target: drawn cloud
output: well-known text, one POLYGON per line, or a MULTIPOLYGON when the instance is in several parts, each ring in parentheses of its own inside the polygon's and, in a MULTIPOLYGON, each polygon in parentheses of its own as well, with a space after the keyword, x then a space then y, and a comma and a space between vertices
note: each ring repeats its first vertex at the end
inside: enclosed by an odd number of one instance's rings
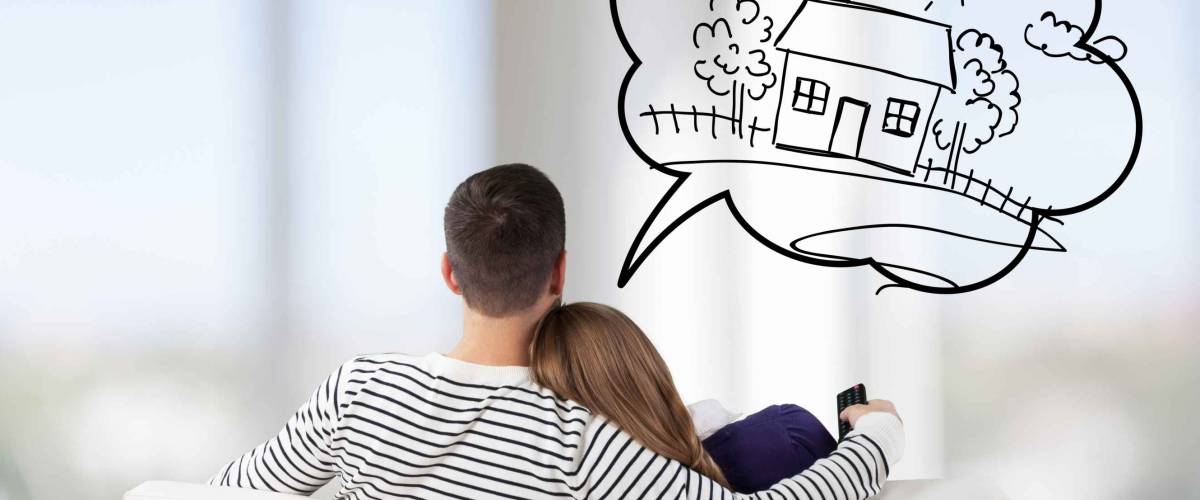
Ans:
MULTIPOLYGON (((1042 52, 1049 57, 1068 57, 1080 61, 1085 61, 1101 65, 1104 61, 1096 55, 1082 48, 1080 43, 1085 33, 1083 28, 1064 20, 1058 20, 1054 12, 1045 12, 1037 22, 1027 26, 1025 33, 1025 40, 1028 45, 1042 52)), ((1107 55, 1115 61, 1120 61, 1127 55, 1127 46, 1122 40, 1114 36, 1108 36, 1091 41, 1090 46, 1107 55)))

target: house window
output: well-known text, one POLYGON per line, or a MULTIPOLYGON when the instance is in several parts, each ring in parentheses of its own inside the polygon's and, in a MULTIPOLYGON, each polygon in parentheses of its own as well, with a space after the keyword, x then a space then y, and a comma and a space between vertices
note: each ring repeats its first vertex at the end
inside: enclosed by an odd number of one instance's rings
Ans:
POLYGON ((883 131, 901 137, 911 137, 914 133, 917 121, 920 111, 919 105, 916 103, 899 99, 888 98, 883 124, 883 131))
POLYGON ((793 97, 792 106, 794 110, 806 113, 817 114, 824 114, 829 93, 829 89, 828 85, 822 82, 797 76, 793 97))

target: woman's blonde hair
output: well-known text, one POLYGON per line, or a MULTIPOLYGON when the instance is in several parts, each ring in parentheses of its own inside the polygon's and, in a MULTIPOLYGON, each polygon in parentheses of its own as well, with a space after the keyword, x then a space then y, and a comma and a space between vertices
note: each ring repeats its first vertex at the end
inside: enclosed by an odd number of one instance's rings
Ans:
POLYGON ((601 304, 581 302, 555 308, 541 321, 531 346, 531 373, 536 382, 563 397, 577 402, 609 420, 650 450, 681 463, 727 487, 725 478, 696 435, 691 417, 676 389, 668 368, 651 342, 634 322, 618 310, 601 304))

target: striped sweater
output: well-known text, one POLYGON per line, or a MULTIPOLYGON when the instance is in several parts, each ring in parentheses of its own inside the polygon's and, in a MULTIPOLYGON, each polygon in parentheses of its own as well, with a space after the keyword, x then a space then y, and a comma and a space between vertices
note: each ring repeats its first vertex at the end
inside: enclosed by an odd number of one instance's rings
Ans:
POLYGON ((498 367, 477 365, 434 354, 421 357, 396 354, 359 356, 337 368, 289 420, 279 434, 223 467, 208 483, 309 495, 336 476, 343 482, 336 498, 361 500, 403 498, 414 499, 657 498, 690 499, 728 498, 823 499, 865 498, 877 493, 904 446, 900 420, 886 413, 866 414, 831 456, 815 463, 810 469, 754 495, 735 494, 686 466, 650 451, 602 417, 533 383, 526 367, 498 367))

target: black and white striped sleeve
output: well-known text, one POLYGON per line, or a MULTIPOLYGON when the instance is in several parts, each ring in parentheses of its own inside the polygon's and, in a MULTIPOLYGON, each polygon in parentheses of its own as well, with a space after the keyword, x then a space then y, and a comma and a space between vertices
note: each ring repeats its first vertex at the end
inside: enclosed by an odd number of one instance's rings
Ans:
POLYGON ((865 499, 878 494, 893 465, 900 457, 904 447, 902 426, 898 418, 888 413, 871 413, 859 418, 856 427, 829 457, 818 460, 809 469, 775 484, 767 490, 748 494, 739 494, 724 488, 709 478, 677 462, 647 451, 635 442, 629 446, 613 447, 613 453, 600 459, 616 466, 607 468, 608 474, 598 475, 589 487, 589 498, 665 498, 695 500, 706 499, 811 499, 831 500, 865 499))
POLYGON ((276 436, 262 443, 226 465, 207 482, 211 485, 230 486, 296 494, 312 494, 335 476, 337 468, 331 453, 331 440, 341 414, 339 400, 346 398, 344 383, 352 365, 352 361, 343 365, 325 379, 312 395, 295 413, 276 436))

